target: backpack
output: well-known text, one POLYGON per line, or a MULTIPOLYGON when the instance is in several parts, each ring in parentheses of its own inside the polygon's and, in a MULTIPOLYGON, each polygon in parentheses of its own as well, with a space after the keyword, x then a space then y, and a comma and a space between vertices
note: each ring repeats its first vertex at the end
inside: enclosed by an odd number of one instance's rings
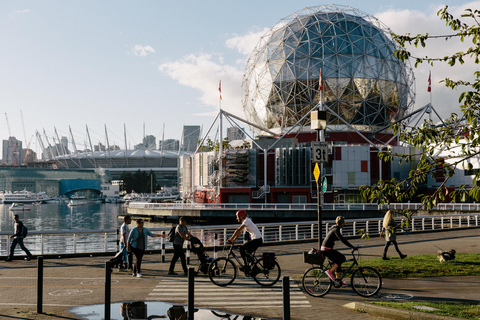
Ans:
POLYGON ((175 238, 176 232, 176 226, 175 226, 171 228, 168 234, 168 240, 169 242, 173 242, 175 238))
POLYGON ((24 237, 23 238, 27 237, 28 233, 28 229, 23 225, 22 229, 22 233, 20 234, 24 237))

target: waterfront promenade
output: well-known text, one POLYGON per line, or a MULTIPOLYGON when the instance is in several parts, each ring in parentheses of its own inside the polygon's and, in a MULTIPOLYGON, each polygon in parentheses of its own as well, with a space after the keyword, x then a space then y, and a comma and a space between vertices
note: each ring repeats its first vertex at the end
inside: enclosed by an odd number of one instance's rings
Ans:
MULTIPOLYGON (((104 295, 104 262, 108 257, 85 258, 53 259, 45 260, 44 281, 44 312, 49 314, 36 316, 36 262, 17 260, 11 263, 0 262, 0 319, 77 319, 67 311, 72 307, 82 305, 102 304, 104 295)), ((282 276, 290 276, 292 283, 292 319, 375 319, 370 315, 356 312, 342 307, 347 303, 367 300, 355 294, 350 288, 334 289, 323 298, 313 298, 300 291, 297 283, 307 266, 303 263, 302 252, 310 249, 315 243, 308 243, 263 247, 259 251, 275 251, 282 269, 282 276)), ((282 315, 280 284, 272 288, 261 288, 251 279, 237 279, 234 284, 226 288, 220 288, 211 284, 206 276, 196 277, 196 307, 226 310, 234 313, 280 319, 282 315)), ((144 278, 132 278, 129 273, 114 271, 112 275, 112 302, 118 302, 139 300, 146 301, 168 301, 186 305, 186 277, 179 276, 167 277, 169 254, 166 263, 158 263, 160 255, 147 255, 144 260, 143 269, 144 278)), ((384 279, 381 296, 373 299, 409 298, 413 301, 480 301, 480 276, 463 277, 391 279, 384 279)), ((460 253, 480 251, 480 228, 472 228, 465 230, 459 230, 400 235, 398 241, 403 252, 409 255, 424 254, 435 254, 437 249, 434 245, 447 249, 455 248, 460 253)), ((362 245, 362 258, 381 257, 384 240, 376 236, 368 240, 352 239, 351 243, 362 245)), ((349 252, 340 242, 337 246, 344 253, 349 252)), ((192 259, 192 264, 197 264, 196 259, 192 259)), ((389 254, 395 254, 392 247, 389 254)), ((394 263, 394 259, 384 263, 394 263)))

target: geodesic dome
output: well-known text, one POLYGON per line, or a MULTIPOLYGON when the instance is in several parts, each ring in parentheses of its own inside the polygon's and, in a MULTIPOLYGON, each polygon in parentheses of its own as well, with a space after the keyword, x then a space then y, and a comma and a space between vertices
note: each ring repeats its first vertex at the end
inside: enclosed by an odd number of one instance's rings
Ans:
MULTIPOLYGON (((387 126, 405 115, 414 102, 414 78, 410 65, 402 62, 393 56, 398 47, 390 38, 391 31, 376 18, 348 6, 329 5, 306 8, 283 19, 264 35, 248 60, 243 81, 244 96, 243 106, 249 120, 267 129, 292 126, 322 99, 327 112, 329 126, 350 124, 361 130, 370 131, 380 127, 387 126), (323 86, 322 95, 319 90, 319 82, 320 70, 322 70, 323 86)), ((308 118, 303 125, 309 124, 308 118)))

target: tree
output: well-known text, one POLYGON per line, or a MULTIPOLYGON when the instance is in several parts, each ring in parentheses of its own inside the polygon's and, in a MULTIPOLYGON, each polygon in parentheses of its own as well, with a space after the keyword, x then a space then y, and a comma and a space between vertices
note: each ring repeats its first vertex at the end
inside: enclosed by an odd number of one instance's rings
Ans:
MULTIPOLYGON (((421 201, 427 209, 447 199, 454 201, 466 201, 468 196, 477 201, 480 199, 480 169, 473 170, 472 161, 480 155, 480 71, 473 71, 474 81, 446 78, 442 81, 445 86, 454 90, 459 89, 463 91, 459 97, 460 114, 453 113, 439 125, 434 125, 430 120, 425 120, 421 126, 409 127, 404 123, 397 123, 392 126, 393 133, 399 134, 400 140, 418 149, 418 163, 408 176, 402 180, 393 179, 380 181, 374 186, 362 186, 362 194, 369 202, 388 203, 393 199, 399 202, 405 202, 418 194, 420 188, 427 180, 428 176, 442 179, 442 183, 433 194, 420 194, 421 201), (448 180, 454 176, 456 169, 468 170, 474 175, 472 188, 468 188, 463 184, 459 189, 451 192, 446 188, 448 180), (441 159, 438 157, 439 151, 443 151, 441 159)), ((394 53, 399 60, 415 59, 415 67, 422 63, 446 63, 454 68, 457 64, 464 64, 467 59, 472 59, 475 64, 479 64, 480 44, 480 10, 467 9, 461 17, 457 18, 448 12, 448 5, 436 13, 454 33, 447 35, 438 35, 420 34, 416 36, 404 35, 393 35, 394 40, 403 48, 394 53), (443 57, 414 57, 405 47, 409 45, 425 47, 432 39, 443 39, 447 41, 453 38, 458 38, 463 42, 471 42, 471 46, 465 51, 455 52, 443 57)), ((394 154, 391 150, 385 150, 379 154, 384 161, 393 161, 398 158, 400 162, 412 162, 411 155, 394 154)))

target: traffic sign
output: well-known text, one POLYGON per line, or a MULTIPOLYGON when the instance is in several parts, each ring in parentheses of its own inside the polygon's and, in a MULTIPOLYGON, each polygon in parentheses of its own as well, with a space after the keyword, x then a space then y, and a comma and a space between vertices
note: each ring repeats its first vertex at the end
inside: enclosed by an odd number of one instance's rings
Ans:
POLYGON ((315 141, 311 143, 312 151, 312 161, 315 163, 328 163, 328 143, 326 142, 321 142, 315 141))
POLYGON ((325 176, 323 182, 322 186, 322 190, 324 194, 327 190, 327 180, 325 176))
POLYGON ((315 165, 315 167, 313 172, 316 182, 317 183, 318 183, 320 175, 320 170, 317 162, 315 165))

